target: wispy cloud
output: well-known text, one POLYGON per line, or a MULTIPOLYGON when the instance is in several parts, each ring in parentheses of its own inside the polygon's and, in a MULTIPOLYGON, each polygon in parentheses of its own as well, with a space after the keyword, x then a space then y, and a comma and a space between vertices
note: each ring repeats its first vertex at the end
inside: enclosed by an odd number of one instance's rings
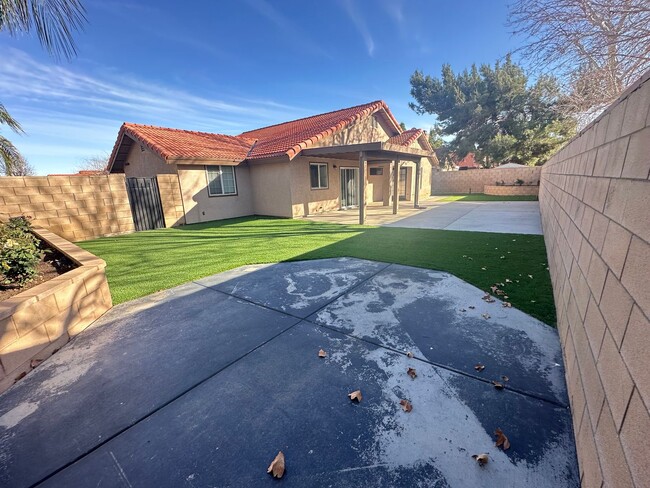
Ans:
POLYGON ((372 57, 375 51, 375 43, 373 38, 366 23, 365 18, 357 8, 357 6, 354 0, 339 0, 346 13, 357 29, 365 44, 368 54, 372 57))
POLYGON ((423 27, 422 22, 422 18, 412 15, 418 12, 418 7, 415 7, 412 3, 408 3, 404 0, 382 0, 381 3, 382 8, 395 24, 401 38, 411 44, 417 47, 419 52, 416 54, 428 54, 431 50, 426 34, 426 30, 429 26, 423 27))
POLYGON ((40 172, 58 172, 71 169, 80 158, 111 149, 121 121, 127 121, 223 133, 236 134, 249 129, 307 115, 306 111, 270 100, 245 99, 234 96, 227 98, 212 98, 160 83, 146 81, 121 73, 85 73, 50 63, 42 63, 20 50, 3 47, 3 55, 0 59, 0 92, 3 102, 14 116, 22 123, 27 133, 24 137, 15 136, 14 142, 40 172))
POLYGON ((312 41, 301 29, 299 23, 286 16, 267 0, 246 0, 247 4, 260 15, 264 17, 274 24, 284 37, 290 40, 291 44, 294 48, 327 58, 332 59, 331 54, 321 46, 312 41))

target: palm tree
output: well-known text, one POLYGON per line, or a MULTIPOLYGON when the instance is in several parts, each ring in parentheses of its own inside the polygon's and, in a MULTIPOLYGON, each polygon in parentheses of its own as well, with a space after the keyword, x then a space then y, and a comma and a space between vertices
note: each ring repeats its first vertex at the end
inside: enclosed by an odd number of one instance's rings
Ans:
MULTIPOLYGON (((56 58, 64 57, 70 59, 76 55, 76 46, 72 35, 73 31, 81 29, 86 21, 85 10, 79 0, 0 0, 0 31, 6 30, 12 37, 22 33, 28 33, 35 32, 46 51, 56 58)), ((14 145, 7 139, 0 135, 0 169, 3 165, 4 172, 8 175, 13 174, 13 169, 25 161, 14 145)), ((6 125, 16 133, 24 132, 19 123, 13 119, 0 102, 0 125, 6 125)))

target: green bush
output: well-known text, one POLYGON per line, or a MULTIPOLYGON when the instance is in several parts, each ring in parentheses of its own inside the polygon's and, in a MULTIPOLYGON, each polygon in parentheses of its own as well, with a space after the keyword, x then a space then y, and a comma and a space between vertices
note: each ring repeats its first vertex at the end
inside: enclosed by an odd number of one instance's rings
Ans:
POLYGON ((0 285, 22 286, 34 279, 37 274, 36 268, 43 255, 39 247, 40 241, 31 233, 31 225, 28 219, 24 217, 11 218, 8 223, 0 223, 0 285))

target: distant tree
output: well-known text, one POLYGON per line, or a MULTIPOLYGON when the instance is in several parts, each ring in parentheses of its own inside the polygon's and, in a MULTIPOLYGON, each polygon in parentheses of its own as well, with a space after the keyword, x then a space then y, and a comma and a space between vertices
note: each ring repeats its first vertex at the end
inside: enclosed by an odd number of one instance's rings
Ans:
MULTIPOLYGON (((71 58, 76 55, 76 49, 72 35, 72 31, 81 29, 86 20, 84 8, 79 0, 0 0, 0 32, 5 31, 14 37, 24 33, 30 33, 35 32, 41 44, 48 53, 56 57, 71 58)), ((25 168, 29 166, 13 144, 7 139, 0 135, 0 164, 5 174, 13 174, 15 165, 25 168)), ((22 127, 9 114, 0 103, 0 126, 5 125, 18 134, 23 133, 22 127)))
POLYGON ((525 44, 518 50, 534 69, 544 70, 551 69, 563 78, 568 94, 562 107, 566 112, 577 115, 584 122, 588 121, 618 97, 623 90, 650 68, 650 2, 646 0, 517 0, 511 5, 509 22, 514 34, 525 36, 525 44))
POLYGON ((11 169, 11 174, 7 174, 7 176, 32 176, 36 174, 34 167, 25 159, 21 158, 11 169))
POLYGON ((512 62, 508 55, 504 63, 497 62, 493 68, 489 65, 474 66, 456 75, 449 65, 443 65, 441 79, 433 78, 417 70, 411 77, 411 94, 416 101, 409 106, 419 114, 436 114, 438 121, 437 135, 449 137, 449 142, 443 146, 461 160, 469 152, 475 153, 477 161, 489 168, 496 163, 512 162, 530 165, 542 165, 552 153, 574 133, 575 121, 557 110, 562 97, 557 80, 550 76, 540 76, 531 87, 528 83, 528 77, 520 66, 512 62))
POLYGON ((76 167, 78 171, 106 171, 108 166, 109 154, 103 153, 85 159, 76 167))
POLYGON ((403 130, 401 131, 406 131, 407 129, 406 124, 404 122, 400 122, 400 124, 399 124, 401 129, 403 130))

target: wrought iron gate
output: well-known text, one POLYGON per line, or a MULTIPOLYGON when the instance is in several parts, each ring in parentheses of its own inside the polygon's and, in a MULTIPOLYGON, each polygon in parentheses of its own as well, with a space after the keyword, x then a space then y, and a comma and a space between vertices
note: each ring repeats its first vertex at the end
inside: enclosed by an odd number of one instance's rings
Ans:
POLYGON ((165 227, 164 218, 162 208, 161 200, 156 178, 127 178, 126 182, 129 200, 133 218, 135 229, 137 231, 156 229, 165 227))

